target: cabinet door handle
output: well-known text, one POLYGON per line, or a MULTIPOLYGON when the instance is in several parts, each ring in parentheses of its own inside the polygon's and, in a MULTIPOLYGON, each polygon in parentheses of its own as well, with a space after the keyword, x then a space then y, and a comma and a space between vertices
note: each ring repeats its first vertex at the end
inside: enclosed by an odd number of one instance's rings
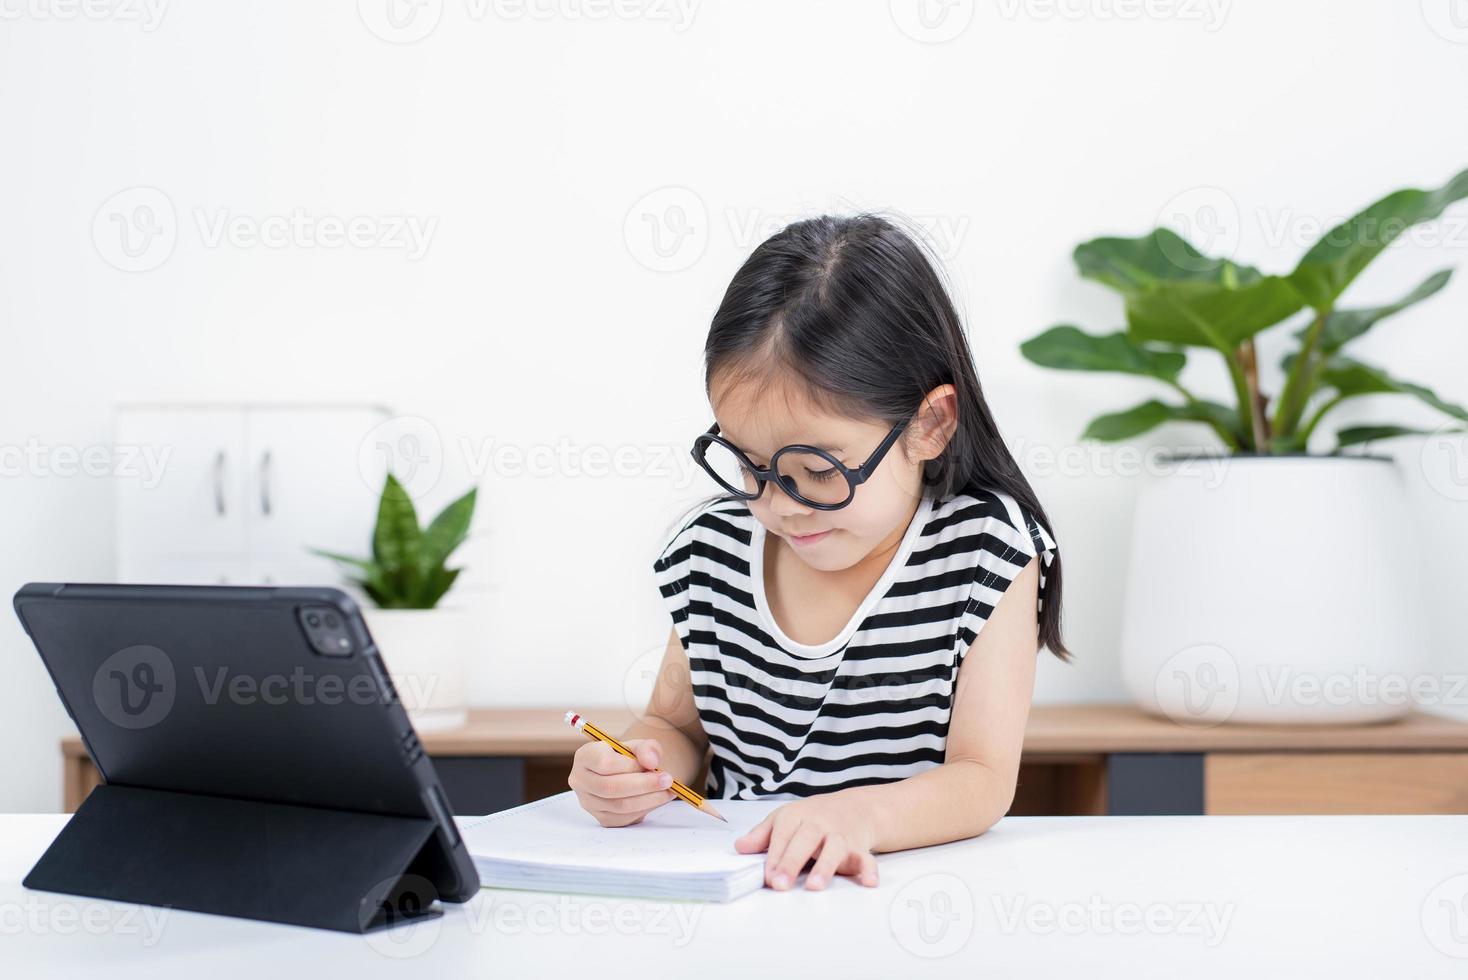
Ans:
POLYGON ((272 459, 271 452, 267 450, 262 454, 259 466, 260 506, 262 515, 269 516, 272 510, 272 505, 270 489, 271 463, 272 459))
POLYGON ((216 515, 223 517, 226 512, 226 506, 224 484, 224 475, 226 459, 224 450, 219 450, 216 454, 213 466, 214 495, 216 515))

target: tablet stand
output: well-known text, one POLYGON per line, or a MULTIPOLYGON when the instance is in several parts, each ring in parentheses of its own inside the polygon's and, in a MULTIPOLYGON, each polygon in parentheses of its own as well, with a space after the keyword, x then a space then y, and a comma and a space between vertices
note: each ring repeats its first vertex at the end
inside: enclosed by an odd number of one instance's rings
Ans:
POLYGON ((441 915, 427 866, 435 823, 431 820, 103 784, 93 790, 23 882, 27 888, 356 933, 366 932, 421 917, 441 915))

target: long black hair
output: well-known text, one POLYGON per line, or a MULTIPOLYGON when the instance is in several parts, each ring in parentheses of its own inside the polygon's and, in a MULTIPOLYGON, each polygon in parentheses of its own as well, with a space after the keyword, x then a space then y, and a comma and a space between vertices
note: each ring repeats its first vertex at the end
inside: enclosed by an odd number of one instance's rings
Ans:
MULTIPOLYGON (((913 417, 926 395, 940 385, 952 384, 957 394, 957 428, 938 459, 925 461, 923 481, 939 497, 985 489, 1007 492, 1049 530, 1050 524, 1037 497, 1001 437, 984 397, 960 318, 935 268, 916 239, 883 216, 865 214, 846 217, 823 216, 792 223, 759 245, 734 276, 712 321, 705 347, 705 387, 711 391, 714 379, 751 378, 766 383, 774 376, 793 378, 814 402, 843 414, 890 426, 913 417)), ((1062 585, 1061 561, 1057 552, 1046 571, 1038 640, 1063 660, 1072 659, 1060 636, 1062 585)))

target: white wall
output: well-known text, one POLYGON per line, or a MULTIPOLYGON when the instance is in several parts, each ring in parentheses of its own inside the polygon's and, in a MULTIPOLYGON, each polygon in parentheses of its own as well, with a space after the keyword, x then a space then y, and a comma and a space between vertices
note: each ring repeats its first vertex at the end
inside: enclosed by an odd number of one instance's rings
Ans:
MULTIPOLYGON (((1067 452, 1089 417, 1154 394, 1147 384, 1045 372, 1021 360, 1016 344, 1057 321, 1110 330, 1122 321, 1111 295, 1074 277, 1069 249, 1096 233, 1141 233, 1169 213, 1202 221, 1204 242, 1274 271, 1288 269, 1315 230, 1398 185, 1433 186, 1468 164, 1460 101, 1468 86, 1468 48, 1443 3, 1153 2, 1161 16, 1131 17, 1128 0, 957 4, 929 42, 973 19, 951 40, 925 44, 902 2, 624 2, 647 16, 598 16, 597 0, 427 0, 437 27, 416 43, 386 43, 382 3, 166 3, 158 22, 137 23, 142 0, 68 18, 68 0, 0 0, 0 325, 4 339, 0 447, 106 445, 111 406, 124 400, 368 400, 433 420, 449 465, 432 503, 464 488, 485 440, 523 447, 637 447, 639 477, 485 474, 473 557, 491 586, 481 594, 489 625, 477 684, 482 703, 590 704, 619 698, 629 664, 667 634, 647 565, 678 505, 703 491, 678 460, 707 419, 698 355, 708 320, 732 271, 757 240, 789 218, 828 209, 894 208, 932 227, 969 320, 980 373, 1000 422, 1033 474, 1067 559, 1066 627, 1077 665, 1044 664, 1041 700, 1122 698, 1117 672, 1118 592, 1137 477, 1114 473, 1126 457, 1100 450, 1069 472, 1052 472, 1033 451, 1067 452), (298 210, 314 218, 409 216, 433 229, 421 258, 392 247, 328 247, 298 238, 276 248, 211 235, 221 218, 257 222, 298 210), (108 219, 118 192, 142 185, 167 195, 156 214, 177 245, 157 268, 127 273, 108 219), (695 232, 659 272, 644 220, 672 222, 678 204, 695 232)), ((109 480, 25 472, 0 479, 0 592, 32 579, 107 579, 113 566, 109 480)), ((67 727, 33 651, 12 619, 0 617, 1 810, 54 809, 60 801, 56 740, 67 727)), ((1367 338, 1357 353, 1466 401, 1468 271, 1442 295, 1367 338)), ((1362 302, 1393 297, 1444 264, 1468 270, 1468 233, 1460 220, 1453 240, 1393 248, 1351 293, 1362 302)), ((1438 567, 1462 576, 1468 505, 1434 499, 1438 567)), ((1222 397, 1223 377, 1208 357, 1196 355, 1187 380, 1222 397)), ((1403 404, 1342 417, 1437 421, 1403 404)), ((1461 629, 1443 623, 1440 655, 1461 658, 1461 629)), ((1277 364, 1280 331, 1264 344, 1266 366, 1277 364)), ((1185 427, 1142 444, 1193 440, 1185 427)))

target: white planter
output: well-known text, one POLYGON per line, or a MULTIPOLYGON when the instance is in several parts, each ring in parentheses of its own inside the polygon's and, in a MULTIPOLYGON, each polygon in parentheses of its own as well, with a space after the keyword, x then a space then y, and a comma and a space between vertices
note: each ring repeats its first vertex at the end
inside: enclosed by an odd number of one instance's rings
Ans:
POLYGON ((1123 614, 1121 662, 1126 689, 1144 710, 1187 724, 1207 726, 1226 722, 1312 724, 1382 722, 1412 711, 1412 686, 1422 681, 1426 657, 1418 532, 1397 467, 1386 459, 1294 456, 1196 459, 1172 463, 1174 471, 1151 478, 1137 500, 1123 614))
POLYGON ((426 610, 395 610, 364 608, 365 621, 415 729, 421 732, 445 730, 462 726, 468 718, 471 659, 475 652, 475 634, 472 617, 464 610, 449 608, 426 610))

